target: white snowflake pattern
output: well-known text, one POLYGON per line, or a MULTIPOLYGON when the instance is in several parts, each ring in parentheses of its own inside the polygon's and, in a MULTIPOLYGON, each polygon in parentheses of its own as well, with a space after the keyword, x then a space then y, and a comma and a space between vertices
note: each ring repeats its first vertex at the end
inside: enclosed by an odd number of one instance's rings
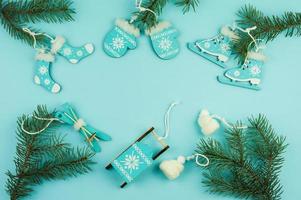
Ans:
POLYGON ((39 85, 40 85, 40 78, 38 76, 34 76, 34 82, 39 85))
POLYGON ((257 75, 257 74, 261 73, 261 72, 260 68, 256 65, 252 67, 251 68, 250 70, 253 75, 257 75))
POLYGON ((159 45, 158 45, 160 49, 164 50, 162 51, 167 51, 171 48, 172 44, 172 41, 168 38, 163 38, 159 43, 159 45))
POLYGON ((45 79, 44 82, 47 86, 48 85, 50 84, 50 80, 49 79, 45 79))
POLYGON ((72 52, 73 51, 69 48, 64 48, 63 50, 63 54, 66 56, 70 55, 72 52))
POLYGON ((76 56, 82 56, 83 54, 84 53, 80 50, 79 51, 78 50, 76 54, 78 55, 76 56))
POLYGON ((49 71, 48 70, 46 66, 41 66, 39 69, 40 74, 44 75, 45 74, 49 71))
POLYGON ((223 45, 222 43, 220 47, 222 52, 226 52, 226 51, 230 50, 230 49, 229 45, 224 43, 223 45))
POLYGON ((211 45, 210 44, 209 42, 205 42, 204 47, 207 49, 209 49, 211 45))
POLYGON ((236 70, 234 73, 235 78, 236 77, 240 76, 240 71, 236 70))
POLYGON ((112 39, 112 46, 114 50, 119 50, 124 48, 125 46, 124 38, 122 37, 118 37, 118 36, 112 39))
POLYGON ((129 170, 130 174, 131 173, 134 171, 139 169, 139 165, 143 162, 140 162, 140 159, 138 155, 134 155, 134 153, 133 151, 131 155, 125 155, 125 159, 122 161, 120 161, 124 164, 124 168, 128 170, 129 170))

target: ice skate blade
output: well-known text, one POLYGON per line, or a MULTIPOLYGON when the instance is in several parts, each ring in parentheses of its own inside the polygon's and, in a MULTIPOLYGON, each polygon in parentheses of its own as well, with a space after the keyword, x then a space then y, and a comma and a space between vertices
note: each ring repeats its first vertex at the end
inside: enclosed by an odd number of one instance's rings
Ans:
POLYGON ((229 85, 239 87, 248 89, 257 90, 257 91, 261 89, 258 85, 251 85, 250 82, 245 82, 233 81, 230 79, 224 76, 218 76, 217 79, 220 83, 229 85))
POLYGON ((195 43, 191 42, 193 43, 187 43, 187 45, 188 49, 189 49, 195 53, 210 61, 219 66, 223 68, 227 68, 230 66, 228 66, 223 62, 218 60, 217 57, 213 56, 210 55, 206 53, 201 51, 195 44, 195 43))

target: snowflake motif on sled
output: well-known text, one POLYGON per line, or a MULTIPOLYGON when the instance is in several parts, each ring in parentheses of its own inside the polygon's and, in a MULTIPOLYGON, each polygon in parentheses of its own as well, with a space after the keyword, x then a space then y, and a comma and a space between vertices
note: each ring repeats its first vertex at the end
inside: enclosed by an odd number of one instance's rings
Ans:
POLYGON ((133 151, 131 155, 126 155, 124 160, 120 162, 123 163, 125 169, 129 170, 130 174, 131 173, 134 171, 139 169, 140 164, 142 164, 141 160, 140 162, 140 158, 139 156, 134 154, 134 153, 133 151))

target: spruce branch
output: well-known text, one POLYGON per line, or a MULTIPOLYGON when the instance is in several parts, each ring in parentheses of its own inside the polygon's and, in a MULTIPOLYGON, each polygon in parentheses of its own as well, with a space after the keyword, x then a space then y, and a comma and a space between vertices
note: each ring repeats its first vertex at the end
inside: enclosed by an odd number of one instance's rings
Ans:
POLYGON ((73 2, 69 0, 34 0, 30 1, 21 1, 11 2, 7 4, 3 8, 3 12, 15 21, 26 23, 36 23, 40 22, 53 23, 62 23, 66 21, 74 21, 72 15, 75 14, 75 10, 71 7, 73 2))
MULTIPOLYGON (((33 44, 33 38, 27 33, 22 30, 22 28, 29 28, 34 32, 40 32, 39 30, 30 28, 31 24, 40 22, 51 23, 61 23, 66 22, 73 21, 73 15, 75 14, 75 10, 72 7, 72 0, 33 0, 11 1, 6 0, 6 1, 0 0, 0 19, 1 23, 4 28, 12 37, 16 39, 21 40, 32 46, 33 44)), ((46 39, 44 35, 35 36, 38 44, 43 44, 47 38, 46 39)))
POLYGON ((199 0, 179 0, 175 2, 175 4, 176 6, 183 7, 182 10, 184 14, 188 12, 189 12, 192 8, 194 12, 195 11, 199 4, 199 0))
POLYGON ((24 115, 18 119, 17 138, 16 156, 14 160, 15 166, 15 172, 9 171, 6 173, 8 177, 6 184, 6 191, 9 193, 11 200, 17 200, 29 195, 33 190, 33 186, 41 183, 45 180, 66 179, 69 177, 74 177, 91 171, 91 165, 95 163, 91 160, 94 154, 89 148, 76 149, 72 148, 70 144, 64 142, 63 137, 57 136, 56 131, 59 126, 58 122, 52 122, 46 130, 39 134, 34 135, 30 135, 23 131, 25 130, 32 132, 40 130, 47 125, 48 121, 35 119, 36 117, 43 118, 52 118, 53 114, 48 112, 45 106, 38 106, 36 111, 33 114, 34 117, 30 118, 24 115))
MULTIPOLYGON (((148 9, 142 12, 136 11, 138 12, 134 12, 134 16, 136 17, 134 24, 137 27, 142 30, 149 29, 157 25, 159 16, 162 14, 164 8, 168 2, 168 0, 146 0, 148 1, 142 3, 141 7, 148 9), (150 12, 151 9, 154 13, 150 12)), ((174 4, 179 7, 183 7, 183 14, 189 12, 192 8, 195 12, 196 7, 199 5, 199 0, 177 0, 174 4)))
POLYGON ((153 14, 152 12, 145 10, 147 11, 139 12, 139 11, 134 13, 134 14, 137 18, 135 20, 135 25, 142 30, 151 28, 157 24, 157 16, 158 18, 161 14, 163 9, 167 3, 168 0, 149 0, 145 2, 143 2, 141 6, 145 8, 154 12, 153 14), (155 12, 156 14, 156 15, 154 14, 155 12))
MULTIPOLYGON (((256 39, 262 40, 266 43, 273 40, 283 32, 285 37, 295 37, 293 36, 300 37, 301 35, 301 13, 287 12, 280 16, 273 15, 271 16, 265 16, 263 12, 260 11, 254 7, 250 5, 246 5, 246 6, 240 9, 237 14, 239 18, 237 21, 237 24, 242 27, 245 28, 256 26, 257 28, 251 32, 252 36, 256 39)), ((244 61, 244 60, 247 55, 248 50, 252 50, 254 48, 254 44, 251 44, 252 40, 247 34, 242 32, 238 32, 240 39, 234 41, 232 48, 233 52, 240 61, 244 61)))
POLYGON ((198 144, 196 152, 206 155, 210 159, 210 164, 204 173, 204 177, 203 184, 207 187, 209 192, 219 194, 232 195, 239 198, 265 200, 276 200, 281 199, 282 189, 279 178, 279 174, 284 161, 283 154, 287 146, 285 143, 285 138, 276 134, 268 120, 263 114, 258 116, 249 118, 249 125, 247 129, 238 129, 237 127, 241 126, 240 122, 232 128, 225 131, 226 135, 226 143, 222 144, 214 139, 201 139, 198 144))

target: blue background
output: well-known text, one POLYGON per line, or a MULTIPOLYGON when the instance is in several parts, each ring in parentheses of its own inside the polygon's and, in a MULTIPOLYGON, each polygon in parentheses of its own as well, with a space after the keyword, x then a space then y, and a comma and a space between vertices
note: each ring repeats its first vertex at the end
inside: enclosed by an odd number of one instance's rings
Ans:
MULTIPOLYGON (((300 11, 301 4, 299 0, 282 1, 264 0, 243 1, 239 0, 201 0, 196 13, 191 12, 183 16, 180 9, 172 5, 166 7, 161 18, 172 22, 180 31, 181 52, 175 59, 164 61, 157 58, 151 48, 149 39, 143 35, 139 40, 139 45, 137 49, 129 52, 125 57, 118 59, 109 58, 102 50, 102 42, 105 35, 112 27, 116 17, 127 18, 134 9, 134 1, 116 0, 107 1, 87 0, 74 2, 77 13, 75 22, 58 25, 35 25, 50 33, 64 35, 72 45, 78 46, 87 42, 93 42, 96 46, 96 53, 76 65, 69 64, 64 58, 58 57, 52 69, 53 78, 63 86, 62 92, 56 96, 33 84, 34 50, 21 42, 13 39, 1 27, 0 60, 1 71, 0 86, 1 90, 0 105, 0 159, 0 199, 9 199, 4 190, 7 169, 14 170, 13 160, 16 142, 15 133, 17 116, 33 111, 37 104, 46 104, 52 109, 66 101, 72 102, 82 116, 91 124, 107 132, 113 137, 113 141, 102 144, 103 151, 94 158, 98 161, 92 173, 64 181, 45 182, 41 186, 37 186, 29 199, 57 200, 70 199, 100 199, 104 198, 115 199, 183 199, 189 197, 190 200, 205 199, 233 199, 209 194, 201 184, 201 170, 192 164, 187 165, 185 171, 179 179, 173 182, 169 181, 158 171, 157 164, 135 182, 123 190, 119 189, 119 182, 115 173, 106 171, 104 167, 113 157, 150 126, 156 126, 159 133, 163 133, 163 117, 169 103, 175 100, 183 102, 172 112, 171 123, 172 133, 168 139, 171 149, 160 160, 174 158, 178 155, 192 153, 198 140, 202 135, 196 123, 197 116, 201 108, 207 108, 212 112, 225 117, 231 121, 245 119, 252 114, 265 113, 278 133, 286 136, 289 146, 285 155, 285 163, 280 177, 284 188, 283 199, 288 200, 300 199, 301 130, 300 125, 301 98, 300 79, 301 70, 300 61, 301 38, 285 38, 281 36, 267 46, 265 52, 269 59, 264 66, 265 74, 261 91, 257 92, 220 84, 216 80, 216 76, 222 74, 222 69, 188 50, 185 44, 190 41, 214 36, 222 25, 232 23, 239 8, 247 3, 251 3, 267 14, 281 14, 285 11, 300 11)), ((67 130, 69 141, 75 144, 83 143, 75 132, 67 130)))

